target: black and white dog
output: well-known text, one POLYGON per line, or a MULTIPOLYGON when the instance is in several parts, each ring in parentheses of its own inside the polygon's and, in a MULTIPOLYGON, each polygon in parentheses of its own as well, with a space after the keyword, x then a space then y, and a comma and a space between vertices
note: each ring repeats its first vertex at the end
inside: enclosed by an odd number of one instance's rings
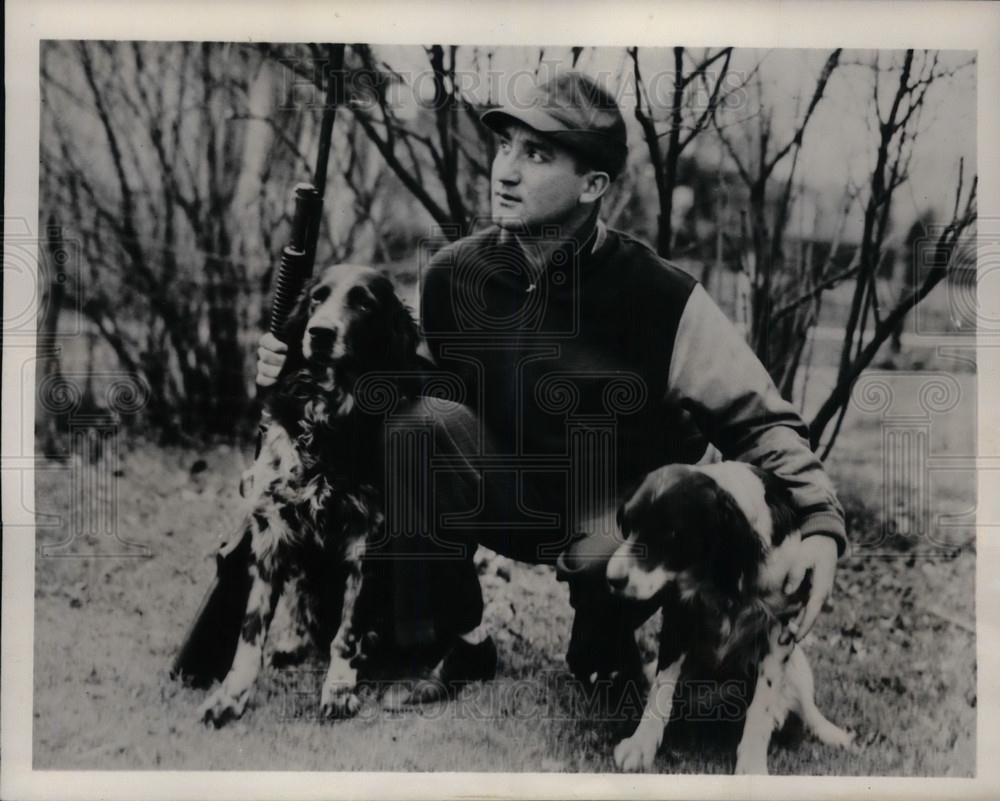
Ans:
POLYGON ((843 747, 850 746, 853 736, 827 720, 815 705, 813 676, 805 654, 781 621, 790 617, 789 601, 782 590, 801 540, 789 492, 774 476, 744 463, 724 462, 702 466, 671 465, 650 473, 633 496, 619 510, 618 522, 626 539, 610 560, 606 577, 613 592, 635 600, 662 598, 663 620, 656 671, 642 719, 634 733, 615 747, 614 760, 619 770, 632 771, 651 768, 671 712, 674 692, 682 675, 704 678, 735 672, 746 676, 754 687, 737 752, 736 773, 767 774, 767 751, 772 733, 783 725, 789 712, 796 713, 822 742, 843 747))
MULTIPOLYGON (((412 375, 426 365, 417 355, 418 331, 411 314, 397 296, 389 279, 371 268, 337 264, 325 270, 304 292, 289 328, 289 352, 279 380, 267 401, 258 453, 252 467, 244 474, 241 491, 247 501, 246 522, 251 538, 251 589, 233 665, 222 683, 200 708, 201 718, 218 726, 243 714, 261 666, 264 643, 279 596, 284 590, 296 628, 308 632, 322 649, 329 649, 330 661, 321 696, 321 712, 328 716, 351 716, 358 711, 356 658, 364 629, 356 619, 363 574, 362 565, 367 539, 380 533, 384 524, 379 445, 381 419, 360 409, 354 393, 358 380, 374 370, 383 375, 412 375)), ((400 385, 400 396, 410 391, 400 385)))

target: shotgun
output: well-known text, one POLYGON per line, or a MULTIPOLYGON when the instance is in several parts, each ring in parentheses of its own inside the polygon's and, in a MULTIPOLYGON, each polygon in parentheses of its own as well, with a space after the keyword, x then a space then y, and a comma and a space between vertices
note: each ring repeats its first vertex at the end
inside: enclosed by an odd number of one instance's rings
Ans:
MULTIPOLYGON (((225 677, 232 664, 251 587, 249 568, 251 553, 250 534, 244 521, 221 545, 216 554, 216 574, 171 666, 170 676, 194 687, 204 688, 225 677)), ((299 183, 295 188, 295 205, 289 242, 283 250, 274 288, 269 329, 278 340, 285 341, 285 328, 300 292, 312 273, 318 236, 335 113, 342 96, 340 79, 342 75, 345 45, 331 45, 329 49, 330 72, 320 131, 320 139, 314 183, 299 183)))

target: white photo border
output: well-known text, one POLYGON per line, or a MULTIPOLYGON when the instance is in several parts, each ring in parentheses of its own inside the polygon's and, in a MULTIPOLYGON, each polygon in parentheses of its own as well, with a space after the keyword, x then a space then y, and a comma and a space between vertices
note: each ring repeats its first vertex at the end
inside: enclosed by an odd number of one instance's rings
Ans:
MULTIPOLYGON (((920 47, 978 51, 978 157, 980 218, 1000 219, 1000 85, 1000 4, 967 2, 675 2, 526 1, 328 2, 225 0, 216 3, 106 0, 8 0, 6 7, 6 72, 5 223, 24 219, 32 230, 38 221, 39 42, 44 39, 88 39, 491 44, 502 45, 668 45, 797 48, 889 48, 920 47)), ((22 452, 33 439, 33 394, 21 392, 22 378, 33 382, 34 342, 4 342, 2 373, 2 509, 9 535, 3 538, 2 674, 0 798, 27 799, 366 798, 745 798, 776 799, 825 798, 929 799, 994 797, 1000 780, 1000 730, 1000 641, 1000 544, 981 526, 977 538, 978 759, 976 779, 785 777, 708 777, 681 775, 504 774, 501 780, 472 773, 381 773, 33 771, 31 766, 34 561, 34 524, 20 499, 33 497, 33 451, 22 452)), ((979 455, 1000 456, 1000 352, 995 346, 978 348, 979 455)), ((1000 495, 979 472, 979 519, 1000 520, 1000 495)), ((13 280, 5 262, 5 308, 23 308, 35 285, 13 280)), ((979 295, 980 313, 1000 320, 1000 295, 979 295)))

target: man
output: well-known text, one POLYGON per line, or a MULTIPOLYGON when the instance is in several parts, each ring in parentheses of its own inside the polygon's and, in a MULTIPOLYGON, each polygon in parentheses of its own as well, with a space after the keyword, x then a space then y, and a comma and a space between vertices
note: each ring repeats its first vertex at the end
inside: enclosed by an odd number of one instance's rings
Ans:
MULTIPOLYGON (((568 71, 507 106, 485 112, 481 120, 498 135, 492 171, 492 227, 442 248, 432 259, 422 281, 421 325, 437 367, 457 377, 460 391, 453 401, 423 399, 402 415, 430 429, 432 445, 421 457, 390 449, 393 470, 431 476, 429 528, 417 537, 389 537, 384 554, 396 556, 391 577, 397 642, 437 643, 434 668, 403 700, 412 704, 450 696, 462 683, 495 675, 496 650, 481 626, 482 598, 472 558, 476 542, 523 561, 557 564, 576 612, 567 660, 573 673, 585 682, 617 673, 632 677, 640 667, 633 629, 651 612, 611 597, 604 581, 605 564, 620 541, 613 522, 615 508, 646 473, 666 463, 699 461, 711 443, 725 457, 753 463, 785 479, 799 508, 804 541, 785 590, 793 593, 811 572, 811 595, 795 624, 799 639, 810 630, 832 586, 837 557, 846 546, 842 511, 822 466, 807 445, 805 426, 793 408, 781 398, 762 365, 700 285, 639 242, 604 225, 599 218, 602 197, 624 167, 627 154, 626 126, 614 99, 583 75, 568 71)), ((259 351, 258 384, 272 383, 281 368, 284 346, 266 335, 259 351)))

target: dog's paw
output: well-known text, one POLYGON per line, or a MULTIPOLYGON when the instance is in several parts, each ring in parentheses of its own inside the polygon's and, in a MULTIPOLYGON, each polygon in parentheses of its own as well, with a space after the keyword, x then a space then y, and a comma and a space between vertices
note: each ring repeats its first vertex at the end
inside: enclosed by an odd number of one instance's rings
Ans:
POLYGON ((744 736, 737 749, 734 775, 768 775, 767 755, 769 740, 765 738, 744 736))
POLYGON ((218 728, 233 720, 239 719, 243 714, 246 708, 250 694, 249 690, 233 694, 224 685, 219 688, 199 707, 198 714, 199 720, 206 724, 210 723, 218 728))
POLYGON ((852 732, 839 728, 835 728, 835 730, 828 733, 822 740, 826 744, 851 750, 856 750, 855 736, 852 732))
POLYGON ((361 708, 361 700, 351 687, 341 686, 329 688, 325 685, 321 697, 321 714, 328 718, 347 718, 354 717, 361 708))
POLYGON ((644 770, 648 771, 652 768, 660 743, 658 737, 645 733, 640 725, 636 733, 618 743, 614 750, 614 761, 617 768, 625 772, 636 772, 644 770))
POLYGON ((734 775, 769 775, 766 759, 738 757, 735 766, 734 775))
POLYGON ((357 672, 346 660, 336 659, 331 663, 322 688, 321 697, 321 713, 326 717, 337 717, 342 718, 353 717, 359 711, 361 703, 356 693, 357 681, 357 672))

